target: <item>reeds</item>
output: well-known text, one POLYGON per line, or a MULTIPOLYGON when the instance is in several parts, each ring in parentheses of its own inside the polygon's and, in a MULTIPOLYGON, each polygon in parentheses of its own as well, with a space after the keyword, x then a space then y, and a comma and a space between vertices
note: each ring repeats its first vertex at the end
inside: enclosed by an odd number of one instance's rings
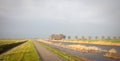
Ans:
POLYGON ((76 43, 80 43, 93 44, 103 45, 114 46, 120 46, 120 43, 118 43, 119 40, 114 43, 111 41, 105 40, 107 41, 103 40, 96 40, 92 41, 88 40, 78 40, 80 41, 76 40, 73 41, 69 40, 53 40, 51 41, 64 42, 76 43))
POLYGON ((48 41, 42 41, 40 42, 46 43, 51 45, 58 46, 60 47, 69 49, 80 52, 95 52, 106 51, 104 50, 103 50, 95 46, 91 46, 79 45, 71 44, 73 45, 65 45, 61 43, 55 43, 48 41))
POLYGON ((105 52, 104 56, 110 58, 120 60, 120 55, 117 54, 117 50, 113 49, 111 49, 106 53, 105 52))

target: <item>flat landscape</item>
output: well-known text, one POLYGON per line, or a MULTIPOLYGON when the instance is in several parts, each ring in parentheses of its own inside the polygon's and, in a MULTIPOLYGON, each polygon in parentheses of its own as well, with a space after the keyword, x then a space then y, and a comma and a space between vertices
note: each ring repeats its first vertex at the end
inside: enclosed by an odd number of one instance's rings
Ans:
POLYGON ((120 0, 0 0, 0 61, 120 61, 120 0))
POLYGON ((120 61, 120 48, 119 43, 120 45, 119 39, 117 42, 116 40, 117 44, 116 42, 117 45, 115 45, 115 42, 114 43, 111 41, 101 41, 104 42, 108 42, 109 44, 109 45, 108 45, 104 43, 105 44, 101 44, 99 43, 98 45, 97 41, 94 41, 91 43, 92 42, 84 41, 85 42, 78 40, 80 41, 72 40, 73 41, 69 40, 49 40, 37 39, 34 39, 30 40, 0 40, 0 53, 1 51, 0 57, 0 61, 120 61), (96 42, 96 44, 94 43, 92 43, 94 42, 96 42), (111 43, 111 46, 110 44, 111 43))

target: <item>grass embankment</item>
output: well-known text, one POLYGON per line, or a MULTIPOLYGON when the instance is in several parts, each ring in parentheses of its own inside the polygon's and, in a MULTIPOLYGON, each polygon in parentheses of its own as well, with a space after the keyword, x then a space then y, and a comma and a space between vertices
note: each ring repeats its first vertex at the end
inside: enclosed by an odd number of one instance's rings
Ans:
POLYGON ((115 46, 120 46, 120 40, 54 40, 52 41, 61 42, 67 42, 76 43, 80 43, 93 44, 102 45, 115 46))
POLYGON ((20 41, 16 40, 0 40, 0 54, 8 50, 21 44, 25 42, 27 41, 18 40, 20 41))
POLYGON ((20 45, 9 51, 1 55, 0 56, 0 61, 40 61, 39 55, 37 54, 36 49, 35 49, 33 44, 32 41, 29 41, 25 42, 25 43, 20 45))
POLYGON ((0 40, 0 47, 2 45, 14 43, 21 42, 25 40, 0 40))
POLYGON ((47 49, 55 54, 56 54, 61 57, 65 59, 67 61, 84 61, 80 59, 80 57, 75 56, 64 52, 58 49, 54 48, 53 48, 42 43, 38 41, 37 40, 38 43, 47 49))

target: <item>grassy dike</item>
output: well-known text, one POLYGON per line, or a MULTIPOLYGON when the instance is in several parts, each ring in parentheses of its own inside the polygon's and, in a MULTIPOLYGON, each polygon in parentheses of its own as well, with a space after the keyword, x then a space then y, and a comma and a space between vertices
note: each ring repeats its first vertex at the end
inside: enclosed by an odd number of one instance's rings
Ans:
MULTIPOLYGON (((17 42, 6 44, 0 45, 0 54, 7 51, 8 50, 17 46, 21 44, 27 42, 25 41, 20 41, 22 42, 17 42)), ((7 42, 6 41, 6 43, 7 43, 7 42)))
POLYGON ((80 59, 80 57, 75 56, 64 52, 58 49, 54 48, 53 48, 42 43, 38 41, 37 42, 48 50, 55 54, 56 54, 61 57, 65 59, 67 61, 84 61, 80 59))
POLYGON ((35 49, 33 44, 31 40, 28 41, 16 47, 5 53, 1 55, 0 56, 0 61, 41 61, 37 52, 36 53, 36 49, 35 49))

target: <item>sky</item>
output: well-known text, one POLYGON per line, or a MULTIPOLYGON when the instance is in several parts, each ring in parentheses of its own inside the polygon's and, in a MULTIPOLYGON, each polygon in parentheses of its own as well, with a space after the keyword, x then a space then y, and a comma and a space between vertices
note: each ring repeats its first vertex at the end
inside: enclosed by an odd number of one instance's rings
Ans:
POLYGON ((47 38, 52 34, 57 34, 61 33, 66 35, 69 36, 109 36, 120 36, 120 0, 0 0, 0 39, 5 38, 47 38))

